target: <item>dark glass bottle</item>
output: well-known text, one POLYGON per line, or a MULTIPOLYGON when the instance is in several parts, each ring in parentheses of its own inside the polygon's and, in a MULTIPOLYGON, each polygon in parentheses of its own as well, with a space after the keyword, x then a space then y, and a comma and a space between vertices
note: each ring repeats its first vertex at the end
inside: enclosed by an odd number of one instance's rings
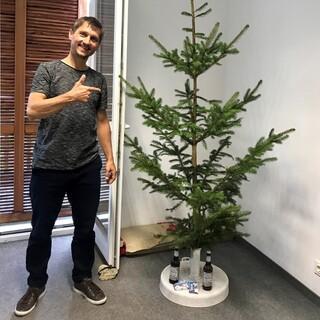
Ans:
POLYGON ((206 253, 206 262, 203 268, 203 283, 202 285, 203 289, 208 291, 212 289, 213 279, 213 268, 211 262, 211 252, 209 249, 206 253))
POLYGON ((171 261, 170 268, 169 282, 172 284, 173 284, 179 281, 180 264, 179 253, 178 248, 175 248, 173 257, 171 261))

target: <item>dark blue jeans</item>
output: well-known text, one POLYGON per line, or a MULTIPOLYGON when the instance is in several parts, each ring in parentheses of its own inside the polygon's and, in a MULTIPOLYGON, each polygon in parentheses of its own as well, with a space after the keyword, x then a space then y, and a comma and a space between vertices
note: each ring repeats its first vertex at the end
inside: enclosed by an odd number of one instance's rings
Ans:
POLYGON ((100 173, 102 165, 100 156, 92 162, 80 168, 73 170, 61 170, 33 169, 30 184, 30 194, 33 212, 32 219, 32 229, 29 240, 26 257, 26 267, 29 274, 28 281, 28 285, 34 287, 41 287, 45 286, 48 279, 47 269, 48 263, 51 253, 51 236, 54 225, 60 211, 65 193, 67 195, 72 208, 72 216, 75 229, 71 246, 72 256, 74 267, 73 266, 72 277, 74 282, 80 282, 82 279, 91 277, 91 271, 94 261, 94 256, 95 234, 93 230, 100 197, 100 173))

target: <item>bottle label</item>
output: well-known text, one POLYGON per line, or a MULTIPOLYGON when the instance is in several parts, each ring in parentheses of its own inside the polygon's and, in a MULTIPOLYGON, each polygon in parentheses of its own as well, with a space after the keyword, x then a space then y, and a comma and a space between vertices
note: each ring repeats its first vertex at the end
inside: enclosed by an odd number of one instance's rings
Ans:
POLYGON ((207 287, 211 287, 213 282, 213 274, 212 272, 208 273, 209 272, 204 272, 203 275, 203 286, 207 287))
POLYGON ((170 274, 169 278, 170 280, 174 280, 174 281, 179 279, 179 268, 177 267, 171 267, 170 270, 170 274))

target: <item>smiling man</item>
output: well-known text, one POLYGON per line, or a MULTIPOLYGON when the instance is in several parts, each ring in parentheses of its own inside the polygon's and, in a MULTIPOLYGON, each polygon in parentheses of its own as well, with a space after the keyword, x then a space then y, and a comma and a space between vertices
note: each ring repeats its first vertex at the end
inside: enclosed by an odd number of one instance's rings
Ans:
POLYGON ((34 150, 32 175, 30 185, 30 193, 33 213, 32 218, 32 227, 26 255, 26 268, 29 273, 27 290, 16 306, 15 315, 22 316, 29 314, 35 307, 39 299, 45 294, 48 277, 47 267, 51 252, 51 233, 61 208, 64 197, 66 194, 72 208, 72 215, 75 229, 71 246, 73 263, 72 278, 74 283, 73 290, 94 304, 103 304, 106 300, 105 294, 91 279, 94 256, 95 234, 93 230, 100 196, 100 173, 102 165, 98 150, 98 139, 106 157, 105 178, 110 185, 116 178, 116 170, 113 158, 110 125, 106 114, 107 102, 107 85, 104 76, 87 66, 86 61, 99 48, 103 35, 103 30, 99 21, 93 17, 83 17, 76 20, 69 33, 70 49, 68 56, 63 59, 42 63, 39 66, 34 77, 27 107, 27 114, 30 119, 40 119, 37 137, 34 150))

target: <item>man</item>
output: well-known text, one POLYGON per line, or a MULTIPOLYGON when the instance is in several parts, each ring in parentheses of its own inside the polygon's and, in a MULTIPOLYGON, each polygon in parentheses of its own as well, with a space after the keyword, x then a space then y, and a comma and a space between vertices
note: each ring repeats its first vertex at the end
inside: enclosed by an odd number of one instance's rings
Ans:
POLYGON ((103 35, 102 26, 98 20, 92 17, 84 17, 77 19, 69 33, 70 49, 68 56, 63 59, 40 64, 34 77, 27 107, 27 115, 32 119, 41 119, 34 151, 32 175, 30 185, 30 193, 33 211, 32 220, 32 231, 30 235, 26 256, 26 268, 29 273, 28 282, 28 290, 18 303, 15 310, 15 315, 22 316, 30 313, 44 294, 48 278, 47 267, 51 252, 51 233, 66 193, 72 208, 72 215, 75 229, 71 247, 74 267, 72 273, 74 285, 73 289, 93 304, 103 304, 106 300, 105 294, 91 279, 91 271, 94 261, 95 234, 93 230, 100 196, 100 181, 101 159, 99 155, 97 137, 107 160, 105 171, 107 181, 110 185, 116 178, 116 170, 112 154, 111 133, 106 111, 107 105, 107 85, 103 76, 86 65, 87 59, 99 48, 103 35))

